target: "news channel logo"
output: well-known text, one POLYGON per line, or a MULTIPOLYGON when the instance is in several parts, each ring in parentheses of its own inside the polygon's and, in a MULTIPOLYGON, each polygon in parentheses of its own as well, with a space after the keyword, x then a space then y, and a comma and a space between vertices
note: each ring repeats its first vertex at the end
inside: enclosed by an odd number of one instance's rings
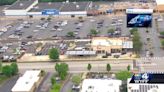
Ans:
POLYGON ((134 82, 137 83, 147 83, 148 82, 150 78, 148 73, 145 73, 141 74, 134 74, 134 82))

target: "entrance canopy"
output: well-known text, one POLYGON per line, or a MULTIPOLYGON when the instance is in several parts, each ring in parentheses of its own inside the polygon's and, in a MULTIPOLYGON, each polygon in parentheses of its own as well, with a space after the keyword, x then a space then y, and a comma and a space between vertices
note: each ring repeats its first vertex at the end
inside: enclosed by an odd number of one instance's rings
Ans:
POLYGON ((67 50, 66 55, 70 55, 74 56, 83 55, 87 56, 88 55, 96 55, 96 51, 68 51, 67 50))

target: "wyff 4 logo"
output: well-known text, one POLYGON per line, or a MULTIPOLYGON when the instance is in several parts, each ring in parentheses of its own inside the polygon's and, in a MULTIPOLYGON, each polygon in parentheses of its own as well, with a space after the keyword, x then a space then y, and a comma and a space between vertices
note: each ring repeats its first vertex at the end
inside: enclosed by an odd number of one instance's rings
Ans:
POLYGON ((134 77, 134 82, 137 83, 147 83, 149 80, 149 74, 145 73, 143 74, 135 74, 134 77))

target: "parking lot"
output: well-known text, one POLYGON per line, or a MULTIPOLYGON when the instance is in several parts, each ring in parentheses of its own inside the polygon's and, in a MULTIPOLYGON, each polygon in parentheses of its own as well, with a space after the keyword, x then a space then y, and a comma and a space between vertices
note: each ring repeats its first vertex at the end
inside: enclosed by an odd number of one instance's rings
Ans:
POLYGON ((2 39, 8 39, 6 38, 14 39, 12 38, 21 39, 32 39, 30 38, 44 39, 56 37, 62 37, 66 36, 68 32, 75 32, 73 33, 77 36, 74 37, 86 38, 89 34, 91 29, 94 29, 98 31, 100 33, 97 35, 102 36, 108 36, 107 31, 108 29, 113 28, 120 27, 122 35, 129 35, 129 33, 126 28, 126 24, 125 17, 114 17, 112 18, 107 16, 101 17, 100 16, 98 17, 83 18, 84 22, 79 22, 79 19, 77 18, 61 19, 56 17, 54 18, 49 22, 45 19, 45 20, 36 19, 38 20, 33 19, 29 20, 16 20, 18 21, 14 24, 6 26, 6 27, 8 30, 4 32, 3 33, 0 37, 2 39), (118 22, 115 21, 118 19, 118 22))
MULTIPOLYGON (((19 19, 15 20, 15 22, 10 25, 7 25, 4 27, 8 29, 5 31, 1 31, 2 34, 0 36, 1 40, 12 39, 25 40, 34 38, 39 39, 47 39, 47 38, 51 39, 57 37, 62 37, 66 39, 70 38, 66 36, 68 32, 74 32, 75 36, 75 38, 88 38, 91 29, 95 29, 98 33, 97 36, 111 36, 111 34, 107 32, 110 29, 114 29, 114 33, 112 33, 112 36, 130 36, 129 28, 126 27, 126 16, 110 16, 106 15, 108 16, 85 17, 84 16, 81 20, 77 17, 73 18, 63 17, 62 18, 58 17, 52 17, 49 21, 48 18, 36 18, 32 19, 28 18, 26 20, 24 19, 19 19)), ((1 57, 4 55, 9 56, 17 56, 17 54, 13 51, 16 49, 23 50, 27 53, 32 53, 36 55, 47 55, 49 49, 55 47, 60 49, 61 54, 65 54, 64 53, 68 48, 68 50, 72 50, 73 49, 69 48, 70 43, 64 43, 67 45, 62 45, 67 47, 61 47, 60 41, 58 44, 54 43, 50 43, 44 44, 44 45, 41 50, 37 52, 36 49, 37 48, 36 44, 32 44, 24 45, 23 47, 21 46, 22 42, 20 41, 11 44, 10 42, 8 45, 12 44, 9 47, 5 53, 0 53, 1 57)), ((150 32, 149 34, 146 33, 144 28, 140 28, 139 31, 143 44, 147 41, 146 40, 147 36, 152 37, 155 39, 151 39, 152 43, 152 47, 150 47, 155 49, 151 50, 154 52, 154 56, 163 56, 164 54, 164 50, 163 52, 160 48, 160 40, 159 40, 157 31, 153 31, 157 29, 156 28, 154 20, 153 19, 153 24, 152 28, 149 28, 150 32)), ((146 56, 146 52, 148 48, 148 45, 143 45, 143 50, 142 50, 141 54, 142 58, 146 56)), ((164 22, 162 21, 158 21, 160 31, 161 29, 162 31, 164 22)), ((7 43, 1 43, 1 48, 6 48, 7 43)), ((82 43, 78 43, 75 45, 79 45, 76 47, 80 47, 86 46, 82 43)), ((27 44, 26 40, 23 44, 27 44)), ((2 51, 3 52, 3 49, 1 49, 2 51)))

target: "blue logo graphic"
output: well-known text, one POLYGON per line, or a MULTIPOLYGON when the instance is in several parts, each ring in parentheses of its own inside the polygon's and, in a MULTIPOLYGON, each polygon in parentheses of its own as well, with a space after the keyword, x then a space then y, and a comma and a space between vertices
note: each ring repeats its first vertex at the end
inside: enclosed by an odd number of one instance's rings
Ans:
POLYGON ((42 11, 42 15, 59 15, 59 10, 53 9, 46 9, 42 11))

